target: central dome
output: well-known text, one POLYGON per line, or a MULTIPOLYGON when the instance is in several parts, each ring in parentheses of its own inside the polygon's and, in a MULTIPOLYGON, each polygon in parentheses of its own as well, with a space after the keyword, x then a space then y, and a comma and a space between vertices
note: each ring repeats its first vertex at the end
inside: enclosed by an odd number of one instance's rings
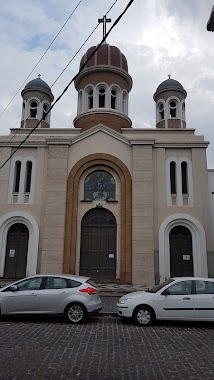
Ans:
MULTIPOLYGON (((96 52, 89 60, 84 68, 84 70, 89 68, 103 66, 111 66, 122 70, 128 73, 128 66, 126 58, 122 52, 116 46, 112 46, 108 44, 104 43, 99 48, 96 52)), ((84 64, 98 45, 90 48, 87 51, 82 58, 80 64, 80 68, 84 64)))

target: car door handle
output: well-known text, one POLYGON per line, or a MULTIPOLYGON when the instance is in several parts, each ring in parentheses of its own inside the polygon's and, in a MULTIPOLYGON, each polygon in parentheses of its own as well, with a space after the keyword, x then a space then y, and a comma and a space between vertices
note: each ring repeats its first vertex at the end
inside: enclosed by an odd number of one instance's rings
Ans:
POLYGON ((184 297, 183 300, 190 300, 190 297, 184 297))

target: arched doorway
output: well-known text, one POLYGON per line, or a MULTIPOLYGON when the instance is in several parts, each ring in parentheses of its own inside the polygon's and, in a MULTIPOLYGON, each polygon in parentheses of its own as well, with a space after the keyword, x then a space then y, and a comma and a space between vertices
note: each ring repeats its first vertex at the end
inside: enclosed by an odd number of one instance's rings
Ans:
POLYGON ((7 239, 6 252, 5 262, 4 275, 5 278, 10 278, 17 279, 22 278, 26 276, 27 255, 28 249, 29 231, 25 224, 20 223, 16 223, 11 226, 8 231, 7 239))
POLYGON ((169 235, 170 251, 170 271, 171 277, 180 276, 193 276, 193 264, 192 241, 192 236, 190 231, 187 227, 179 225, 181 226, 176 226, 171 230, 169 235))
POLYGON ((112 281, 116 279, 116 241, 117 225, 115 217, 109 210, 102 208, 94 208, 87 212, 82 219, 81 228, 81 237, 80 260, 80 275, 90 276, 92 279, 100 281, 112 281))

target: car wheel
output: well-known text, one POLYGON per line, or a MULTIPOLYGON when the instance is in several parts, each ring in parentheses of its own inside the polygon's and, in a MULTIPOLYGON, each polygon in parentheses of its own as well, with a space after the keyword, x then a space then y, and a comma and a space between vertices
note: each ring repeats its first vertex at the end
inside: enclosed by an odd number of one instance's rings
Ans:
POLYGON ((152 324, 154 322, 155 318, 155 314, 153 310, 150 307, 141 305, 143 306, 139 306, 134 310, 133 315, 133 319, 136 324, 140 326, 148 326, 152 324))
POLYGON ((84 305, 77 303, 72 303, 67 306, 64 313, 66 319, 68 323, 76 324, 81 323, 84 321, 85 321, 87 315, 87 311, 84 305))

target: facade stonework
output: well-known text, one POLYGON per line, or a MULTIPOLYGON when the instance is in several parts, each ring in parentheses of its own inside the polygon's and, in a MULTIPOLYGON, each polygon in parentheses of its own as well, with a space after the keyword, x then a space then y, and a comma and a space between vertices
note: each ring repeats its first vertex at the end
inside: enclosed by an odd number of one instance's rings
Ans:
MULTIPOLYGON (((81 72, 74 84, 78 93, 78 111, 72 129, 51 129, 50 116, 46 112, 54 98, 49 86, 39 78, 29 82, 22 91, 23 106, 20 130, 12 128, 10 136, 0 136, 0 161, 1 165, 37 124, 36 129, 0 172, 1 195, 0 206, 0 277, 15 279, 37 273, 68 273, 86 275, 98 282, 116 282, 138 284, 149 286, 173 276, 214 276, 214 243, 213 239, 214 217, 214 171, 207 170, 206 149, 209 143, 186 124, 185 100, 187 92, 179 82, 170 77, 158 86, 154 96, 156 107, 156 125, 149 129, 136 129, 128 115, 128 98, 132 85, 125 57, 118 49, 106 44, 81 72), (28 232, 28 242, 26 252, 21 247, 23 226, 28 232)), ((90 49, 82 59, 82 64, 92 50, 90 49)))

